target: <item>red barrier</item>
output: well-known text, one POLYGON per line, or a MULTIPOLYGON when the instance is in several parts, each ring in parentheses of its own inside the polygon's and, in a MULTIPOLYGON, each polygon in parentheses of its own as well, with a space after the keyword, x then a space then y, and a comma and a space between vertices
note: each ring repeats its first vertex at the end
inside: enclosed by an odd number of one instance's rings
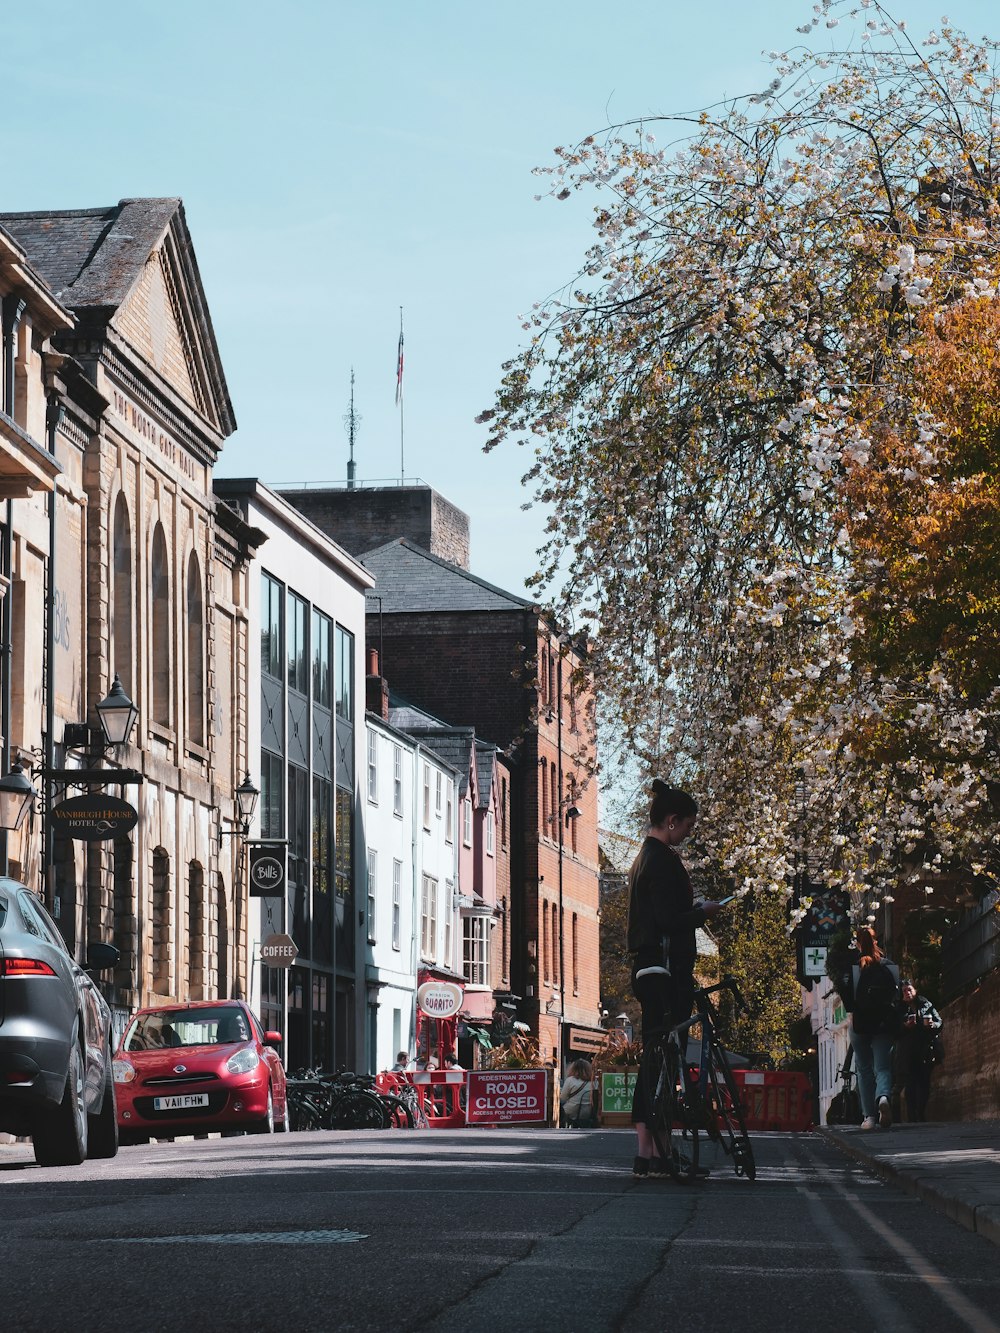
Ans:
POLYGON ((813 1094, 808 1076, 802 1072, 768 1071, 737 1069, 732 1071, 741 1095, 747 1130, 805 1131, 813 1126, 813 1094))
POLYGON ((407 1071, 403 1073, 386 1072, 377 1076, 376 1083, 380 1091, 392 1091, 397 1085, 396 1080, 403 1080, 414 1086, 421 1107, 430 1127, 447 1129, 465 1127, 467 1122, 463 1103, 466 1078, 465 1072, 460 1070, 442 1070, 438 1071, 407 1071))

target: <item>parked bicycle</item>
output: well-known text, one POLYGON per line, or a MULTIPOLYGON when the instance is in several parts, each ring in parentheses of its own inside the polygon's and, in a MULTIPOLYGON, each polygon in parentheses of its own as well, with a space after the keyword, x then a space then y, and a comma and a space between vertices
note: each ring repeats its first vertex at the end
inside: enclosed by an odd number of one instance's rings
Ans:
POLYGON ((414 1128, 415 1117, 405 1099, 395 1094, 383 1094, 378 1091, 373 1077, 344 1070, 334 1076, 309 1069, 298 1071, 287 1079, 290 1127, 294 1130, 414 1128))
POLYGON ((719 1016, 710 996, 724 990, 730 992, 738 1008, 747 1009, 734 979, 727 975, 719 984, 695 990, 696 1014, 683 1022, 667 1028, 648 1042, 643 1054, 639 1077, 645 1081, 647 1103, 652 1109, 650 1128, 656 1149, 674 1180, 688 1183, 698 1177, 701 1134, 720 1145, 732 1161, 736 1175, 755 1180, 755 1161, 746 1128, 741 1096, 718 1034, 719 1016), (688 1062, 688 1038, 695 1028, 700 1029, 700 1051, 697 1066, 688 1062))

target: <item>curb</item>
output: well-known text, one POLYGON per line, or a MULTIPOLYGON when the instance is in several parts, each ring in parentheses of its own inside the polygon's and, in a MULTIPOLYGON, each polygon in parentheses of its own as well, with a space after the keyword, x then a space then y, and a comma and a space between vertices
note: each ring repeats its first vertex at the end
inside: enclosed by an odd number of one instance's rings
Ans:
POLYGON ((963 1227, 1000 1247, 1000 1209, 990 1204, 973 1205, 951 1193, 941 1183, 901 1169, 866 1151, 858 1145, 823 1127, 817 1127, 814 1131, 875 1174, 897 1186, 963 1227))

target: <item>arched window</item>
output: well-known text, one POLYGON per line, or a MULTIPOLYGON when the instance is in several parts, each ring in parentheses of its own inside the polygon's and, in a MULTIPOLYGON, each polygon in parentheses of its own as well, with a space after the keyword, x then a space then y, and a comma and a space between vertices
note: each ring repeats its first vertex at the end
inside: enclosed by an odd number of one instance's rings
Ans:
POLYGON ((167 546, 162 526, 158 523, 153 534, 151 566, 151 616, 152 632, 151 655, 152 685, 152 716, 155 721, 163 726, 170 726, 171 637, 170 632, 169 572, 167 546))
POLYGON ((153 850, 152 884, 152 989, 162 995, 172 994, 173 954, 173 908, 170 877, 170 857, 162 847, 153 850))
POLYGON ((549 907, 547 901, 543 901, 542 906, 542 976, 544 982, 548 982, 550 975, 550 952, 549 929, 549 907))
POLYGON ((205 981, 205 900, 203 867, 198 862, 190 862, 188 869, 188 959, 189 999, 200 1000, 206 998, 205 981))
POLYGON ((229 945, 228 908, 225 881, 220 874, 217 879, 216 894, 215 930, 215 950, 217 961, 217 998, 228 998, 229 988, 229 945))
POLYGON ((115 506, 113 536, 113 621, 112 626, 114 671, 119 677, 126 694, 133 698, 133 633, 134 599, 132 536, 127 504, 123 494, 119 494, 115 506))
POLYGON ((541 834, 547 837, 549 830, 549 796, 548 763, 544 757, 540 761, 541 785, 541 834))
POLYGON ((131 991, 134 985, 134 966, 137 950, 137 918, 135 908, 133 881, 133 843, 129 836, 121 836, 113 840, 113 887, 114 942, 119 951, 119 962, 115 970, 115 982, 122 990, 131 991))
POLYGON ((206 729, 205 722, 205 641, 204 604, 199 566, 196 555, 192 554, 188 565, 187 590, 188 737, 196 745, 204 745, 206 729))

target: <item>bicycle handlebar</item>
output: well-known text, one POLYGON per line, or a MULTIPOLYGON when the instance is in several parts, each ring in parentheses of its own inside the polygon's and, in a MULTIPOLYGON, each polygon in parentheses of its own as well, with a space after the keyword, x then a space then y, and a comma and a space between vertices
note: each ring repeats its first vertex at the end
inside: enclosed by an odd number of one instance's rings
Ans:
POLYGON ((732 995, 737 1008, 746 1014, 751 1014, 751 1010, 743 996, 734 977, 727 973, 719 982, 707 987, 697 988, 695 993, 706 997, 723 990, 728 990, 732 995))

